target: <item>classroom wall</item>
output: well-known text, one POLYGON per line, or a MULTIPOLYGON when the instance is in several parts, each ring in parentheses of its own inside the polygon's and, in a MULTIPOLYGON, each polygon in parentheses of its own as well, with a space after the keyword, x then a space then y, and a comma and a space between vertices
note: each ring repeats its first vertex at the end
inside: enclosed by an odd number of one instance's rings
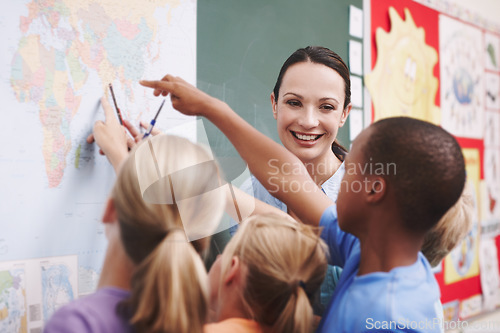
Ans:
POLYGON ((497 0, 477 0, 473 1, 469 0, 449 0, 449 2, 460 6, 472 12, 474 12, 488 20, 495 23, 500 24, 500 19, 499 15, 500 11, 500 2, 497 0))

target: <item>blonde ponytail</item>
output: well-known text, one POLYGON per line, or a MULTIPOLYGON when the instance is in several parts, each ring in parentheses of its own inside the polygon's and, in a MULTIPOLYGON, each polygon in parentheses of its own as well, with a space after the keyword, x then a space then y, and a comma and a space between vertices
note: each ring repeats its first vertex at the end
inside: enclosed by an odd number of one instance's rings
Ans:
POLYGON ((327 265, 325 243, 318 237, 318 231, 310 227, 280 216, 253 216, 243 222, 239 231, 227 245, 223 255, 221 265, 222 272, 228 271, 232 256, 237 256, 247 268, 244 290, 241 297, 249 312, 249 316, 271 332, 295 333, 304 332, 311 332, 313 328, 313 314, 309 296, 313 294, 319 287, 326 273, 327 265))
POLYGON ((168 333, 201 332, 206 321, 208 306, 208 286, 207 275, 201 259, 193 245, 201 251, 206 247, 206 239, 195 240, 191 244, 192 235, 201 235, 218 224, 225 204, 224 192, 214 190, 214 179, 218 179, 218 170, 210 155, 201 147, 185 139, 173 136, 159 135, 145 141, 136 147, 122 167, 112 193, 120 227, 120 235, 125 251, 136 267, 131 283, 131 297, 119 305, 119 312, 126 317, 137 332, 168 333), (204 166, 210 162, 210 168, 201 173, 198 166, 204 166))
POLYGON ((288 332, 293 333, 312 332, 313 328, 313 312, 309 298, 304 288, 298 284, 291 288, 295 288, 288 300, 283 310, 272 327, 272 332, 288 332))
POLYGON ((208 308, 207 300, 208 294, 207 275, 200 257, 186 239, 183 231, 174 228, 156 248, 137 268, 132 281, 133 292, 128 304, 133 311, 133 316, 130 321, 137 332, 160 332, 164 333, 189 332, 201 332, 206 319, 208 308))

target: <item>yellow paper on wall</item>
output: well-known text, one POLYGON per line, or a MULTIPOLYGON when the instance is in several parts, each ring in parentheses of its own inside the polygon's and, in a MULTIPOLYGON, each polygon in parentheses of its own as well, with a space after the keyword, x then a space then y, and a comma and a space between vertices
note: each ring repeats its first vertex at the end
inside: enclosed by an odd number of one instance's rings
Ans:
POLYGON ((369 91, 374 105, 374 121, 393 116, 406 116, 428 121, 440 125, 440 108, 434 104, 438 86, 438 80, 433 74, 434 67, 437 63, 438 55, 435 49, 425 43, 425 30, 421 27, 417 27, 409 10, 405 8, 405 21, 400 17, 394 7, 389 7, 389 13, 391 24, 391 32, 386 32, 381 28, 376 29, 377 60, 373 71, 365 76, 365 84, 369 91))
POLYGON ((445 284, 450 284, 479 275, 479 258, 478 253, 479 249, 478 245, 479 239, 479 209, 478 211, 479 203, 480 165, 481 167, 479 149, 466 148, 462 150, 465 159, 468 185, 473 187, 475 214, 472 229, 461 243, 445 258, 444 273, 444 278, 445 284))

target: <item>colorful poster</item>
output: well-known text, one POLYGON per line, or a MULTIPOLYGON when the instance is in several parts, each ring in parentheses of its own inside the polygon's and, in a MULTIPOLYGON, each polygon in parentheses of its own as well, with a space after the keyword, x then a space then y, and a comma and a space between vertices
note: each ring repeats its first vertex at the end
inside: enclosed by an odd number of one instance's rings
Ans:
POLYGON ((482 33, 479 29, 443 15, 439 15, 440 70, 442 127, 458 137, 482 138, 484 99, 484 79, 482 33))
POLYGON ((58 308, 77 298, 78 282, 78 272, 77 255, 68 256, 0 262, 0 332, 24 333, 29 332, 41 332, 44 324, 58 308))
POLYGON ((497 148, 492 148, 486 147, 484 151, 484 180, 486 189, 485 206, 486 210, 484 214, 483 218, 487 220, 495 220, 500 221, 500 150, 497 148))
POLYGON ((479 274, 478 252, 479 234, 478 205, 480 177, 480 155, 478 149, 466 148, 463 152, 466 165, 466 169, 468 182, 467 186, 473 186, 473 192, 475 200, 475 218, 471 229, 465 238, 445 259, 445 265, 444 276, 445 284, 450 284, 475 276, 479 274))
POLYGON ((459 308, 460 303, 458 300, 454 300, 444 304, 443 305, 444 322, 454 322, 458 321, 459 317, 459 312, 460 306, 459 308))
POLYGON ((500 110, 500 101, 499 97, 500 89, 500 75, 496 73, 492 73, 486 72, 485 75, 485 91, 486 109, 491 110, 500 110))
POLYGON ((376 33, 377 61, 372 72, 365 76, 365 84, 371 95, 374 107, 374 120, 395 116, 406 116, 429 121, 439 125, 440 119, 439 107, 435 105, 435 98, 438 87, 438 80, 433 74, 433 69, 438 60, 437 51, 425 43, 425 30, 421 27, 417 27, 409 10, 405 8, 405 21, 400 17, 394 7, 389 7, 389 13, 391 24, 391 29, 389 33, 385 32, 382 28, 378 28, 376 33))
POLYGON ((484 143, 485 147, 495 147, 500 150, 500 112, 490 111, 485 111, 484 135, 484 143))
POLYGON ((481 225, 481 238, 494 238, 500 235, 500 219, 497 214, 498 211, 500 211, 497 207, 498 203, 498 199, 496 197, 492 196, 491 189, 484 180, 481 183, 480 193, 481 197, 480 217, 481 225))
POLYGON ((483 309, 487 311, 491 311, 495 309, 497 301, 500 296, 499 291, 500 284, 499 267, 497 248, 494 240, 490 238, 488 239, 481 239, 480 250, 480 277, 483 296, 483 309))
POLYGON ((0 263, 0 332, 7 332, 24 333, 28 332, 28 309, 26 297, 26 272, 25 265, 21 263, 0 263))
POLYGON ((478 294, 464 300, 460 303, 460 307, 459 318, 462 319, 466 319, 474 316, 479 315, 482 310, 482 295, 478 294))
POLYGON ((485 69, 493 71, 500 71, 500 37, 497 36, 490 33, 486 33, 484 38, 485 42, 485 69))

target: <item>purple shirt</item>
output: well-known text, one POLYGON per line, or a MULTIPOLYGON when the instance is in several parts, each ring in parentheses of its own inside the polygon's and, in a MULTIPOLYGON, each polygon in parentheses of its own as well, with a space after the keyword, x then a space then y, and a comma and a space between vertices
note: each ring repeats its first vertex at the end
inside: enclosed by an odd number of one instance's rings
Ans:
POLYGON ((125 290, 114 287, 106 287, 97 290, 96 292, 72 302, 62 307, 54 313, 47 323, 44 329, 44 333, 81 332, 91 332, 95 333, 106 332, 133 332, 133 331, 127 320, 119 316, 116 312, 116 307, 119 302, 129 297, 130 292, 125 290))

